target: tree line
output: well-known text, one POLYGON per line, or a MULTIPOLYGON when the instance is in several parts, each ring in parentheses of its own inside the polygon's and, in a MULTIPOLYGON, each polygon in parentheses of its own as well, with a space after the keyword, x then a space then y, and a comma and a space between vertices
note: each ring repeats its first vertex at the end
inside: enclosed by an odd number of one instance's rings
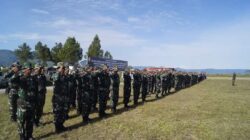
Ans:
POLYGON ((59 43, 55 43, 55 46, 50 49, 47 45, 39 41, 35 46, 35 51, 31 51, 31 50, 30 46, 26 43, 21 44, 17 49, 14 50, 15 54, 21 63, 23 63, 31 59, 38 59, 42 64, 47 65, 47 61, 51 61, 55 63, 60 62, 66 62, 70 64, 74 64, 80 60, 81 60, 83 56, 84 58, 93 57, 97 57, 101 58, 114 59, 109 51, 104 51, 101 47, 101 42, 97 34, 95 36, 86 53, 87 54, 84 54, 79 42, 73 37, 68 37, 63 45, 60 41, 59 43))

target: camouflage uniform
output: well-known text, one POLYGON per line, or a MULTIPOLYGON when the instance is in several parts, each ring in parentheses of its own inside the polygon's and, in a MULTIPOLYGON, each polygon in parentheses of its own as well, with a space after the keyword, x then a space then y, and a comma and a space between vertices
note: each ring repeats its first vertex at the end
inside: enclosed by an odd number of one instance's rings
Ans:
MULTIPOLYGON (((9 106, 10 114, 10 118, 12 121, 16 121, 17 117, 16 115, 17 111, 17 105, 18 93, 17 93, 19 86, 18 87, 20 80, 19 82, 19 77, 20 77, 18 72, 17 72, 12 71, 8 73, 5 77, 7 80, 8 78, 8 86, 10 89, 8 96, 9 96, 9 106)), ((20 67, 19 63, 15 63, 11 66, 19 67, 20 69, 20 67)))
POLYGON ((162 95, 166 95, 167 94, 168 86, 168 78, 167 74, 163 74, 161 78, 162 80, 162 95))
POLYGON ((141 81, 141 76, 137 71, 134 75, 133 73, 133 78, 134 80, 133 85, 133 89, 134 103, 135 105, 138 104, 138 100, 140 95, 141 81))
POLYGON ((91 110, 91 93, 92 95, 91 83, 92 79, 91 78, 91 74, 92 73, 89 72, 85 73, 82 77, 82 90, 83 88, 81 95, 81 99, 82 109, 81 114, 82 112, 82 116, 84 123, 87 123, 89 120, 89 114, 91 110))
POLYGON ((77 107, 77 114, 80 115, 82 111, 82 99, 81 98, 83 97, 81 96, 83 91, 82 86, 82 78, 80 77, 83 77, 79 74, 77 74, 76 77, 76 93, 77 107))
POLYGON ((117 72, 117 70, 116 70, 111 74, 110 78, 111 76, 111 106, 112 112, 116 112, 116 107, 118 102, 119 96, 119 90, 120 80, 119 76, 117 72))
MULTIPOLYGON (((68 100, 67 102, 68 94, 68 80, 64 73, 56 72, 53 76, 54 88, 53 93, 54 93, 52 97, 52 101, 54 117, 54 121, 56 132, 58 133, 65 130, 65 128, 63 125, 64 121, 65 122, 68 110, 68 100)), ((64 63, 59 62, 58 65, 60 67, 64 67, 63 64, 64 63)))
POLYGON ((99 115, 100 117, 104 117, 106 115, 105 111, 107 106, 107 101, 109 96, 110 88, 109 90, 110 86, 111 83, 109 73, 105 70, 107 70, 107 67, 106 66, 102 66, 104 67, 102 71, 99 74, 98 72, 99 83, 98 81, 99 85, 98 84, 99 90, 98 96, 99 104, 99 115))
POLYGON ((148 79, 146 74, 143 74, 142 81, 142 101, 144 102, 146 99, 147 94, 148 90, 147 87, 148 89, 148 79))
POLYGON ((148 76, 148 93, 152 93, 152 84, 153 78, 151 74, 149 75, 148 76))
POLYGON ((129 100, 131 95, 131 78, 129 72, 125 72, 123 76, 124 80, 124 96, 123 94, 124 98, 123 102, 125 107, 128 107, 129 100))
POLYGON ((157 75, 156 78, 156 98, 158 98, 161 91, 161 86, 162 82, 161 84, 161 79, 160 75, 157 75))
MULTIPOLYGON (((35 107, 37 102, 37 86, 38 88, 37 82, 34 76, 28 75, 21 75, 19 80, 21 81, 19 83, 20 87, 18 91, 17 111, 17 117, 18 127, 20 138, 22 140, 32 139, 33 128, 34 116, 35 107)), ((30 68, 29 64, 24 64, 26 65, 25 68, 27 68, 26 70, 30 68)))
MULTIPOLYGON (((44 104, 45 104, 46 94, 47 90, 46 89, 46 79, 45 75, 41 73, 42 74, 39 74, 35 75, 35 77, 37 81, 38 85, 37 96, 37 103, 35 109, 35 123, 38 127, 40 119, 42 117, 44 104)), ((38 66, 39 65, 35 66, 38 67, 38 66)))
POLYGON ((68 78, 69 80, 69 98, 70 96, 69 101, 70 99, 69 103, 69 107, 74 107, 75 109, 76 105, 76 74, 69 74, 68 78))
POLYGON ((99 85, 98 80, 98 76, 96 71, 93 71, 92 74, 93 90, 92 95, 92 108, 95 110, 97 110, 97 107, 96 107, 98 99, 98 94, 99 90, 98 83, 99 85))

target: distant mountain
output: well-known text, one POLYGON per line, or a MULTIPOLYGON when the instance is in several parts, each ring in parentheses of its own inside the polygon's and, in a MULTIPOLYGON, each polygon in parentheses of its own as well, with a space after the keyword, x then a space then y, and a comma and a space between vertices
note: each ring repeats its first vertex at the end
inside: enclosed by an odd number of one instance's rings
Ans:
POLYGON ((10 66, 13 62, 17 61, 17 57, 15 55, 13 51, 9 50, 0 50, 0 66, 10 66))

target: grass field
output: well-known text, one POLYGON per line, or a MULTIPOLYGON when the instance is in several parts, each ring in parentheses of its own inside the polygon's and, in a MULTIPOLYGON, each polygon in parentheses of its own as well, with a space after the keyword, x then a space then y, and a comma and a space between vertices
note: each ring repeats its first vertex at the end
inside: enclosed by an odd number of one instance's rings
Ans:
MULTIPOLYGON (((105 139, 110 140, 115 139, 130 140, 147 139, 151 140, 158 139, 177 139, 189 139, 193 140, 200 139, 215 139, 222 140, 226 139, 239 140, 250 140, 250 80, 237 80, 237 86, 232 87, 229 79, 212 78, 190 88, 184 89, 174 94, 155 100, 154 95, 149 96, 147 102, 136 107, 127 110, 123 109, 123 104, 119 105, 117 114, 111 114, 110 109, 106 112, 110 113, 109 117, 103 119, 99 119, 96 113, 92 113, 90 117, 94 120, 92 123, 83 126, 81 123, 82 120, 80 116, 76 116, 75 109, 70 112, 71 118, 64 123, 70 130, 64 133, 58 134, 54 134, 54 127, 52 122, 53 118, 51 111, 51 93, 47 93, 47 99, 45 109, 45 114, 42 119, 43 119, 44 125, 38 128, 34 128, 34 137, 38 139, 105 139)), ((6 95, 0 95, 0 139, 18 139, 16 124, 9 121, 7 97, 6 95)), ((122 103, 122 97, 118 102, 122 103)))

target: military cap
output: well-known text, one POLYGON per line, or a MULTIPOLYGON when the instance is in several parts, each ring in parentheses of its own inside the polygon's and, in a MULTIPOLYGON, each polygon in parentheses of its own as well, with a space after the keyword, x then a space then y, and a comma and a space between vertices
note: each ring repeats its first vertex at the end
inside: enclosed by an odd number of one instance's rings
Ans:
POLYGON ((44 66, 39 63, 36 63, 35 65, 35 69, 43 67, 44 66))
POLYGON ((64 63, 62 62, 58 62, 57 64, 57 68, 62 67, 64 67, 64 63))
POLYGON ((103 64, 101 66, 102 70, 107 70, 108 69, 107 65, 103 64))

